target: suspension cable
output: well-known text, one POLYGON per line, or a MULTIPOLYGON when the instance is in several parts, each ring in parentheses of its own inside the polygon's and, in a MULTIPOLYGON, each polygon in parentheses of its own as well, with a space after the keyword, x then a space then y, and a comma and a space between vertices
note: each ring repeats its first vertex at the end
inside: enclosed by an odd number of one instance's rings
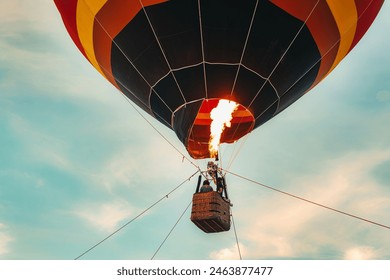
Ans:
POLYGON ((390 226, 385 225, 374 221, 357 216, 337 209, 327 206, 299 196, 286 192, 258 182, 232 172, 225 170, 228 173, 235 176, 250 182, 261 186, 266 188, 280 193, 300 200, 320 207, 348 216, 369 223, 385 228, 389 230, 390 230, 390 226))
POLYGON ((151 209, 163 200, 169 197, 170 193, 171 194, 178 189, 186 182, 190 180, 194 175, 198 173, 198 171, 194 173, 189 177, 169 192, 140 213, 136 216, 127 222, 119 228, 97 243, 91 247, 74 259, 75 260, 77 260, 98 246, 117 233, 141 216, 151 209))
POLYGON ((234 230, 234 231, 236 242, 237 247, 240 259, 241 261, 242 259, 242 257, 240 248, 239 244, 238 237, 236 229, 234 220, 233 215, 233 211, 231 214, 232 222, 234 230))
POLYGON ((158 248, 152 257, 151 260, 153 260, 156 255, 162 247, 163 245, 166 241, 175 228, 182 218, 187 211, 189 207, 192 203, 192 201, 190 201, 190 202, 186 207, 185 209, 180 216, 167 235, 158 248))
POLYGON ((229 170, 233 164, 233 163, 236 159, 243 148, 245 144, 249 137, 252 133, 248 133, 242 137, 241 141, 236 142, 235 145, 234 150, 228 164, 226 169, 229 170), (239 142, 242 142, 239 145, 238 149, 236 149, 239 142))

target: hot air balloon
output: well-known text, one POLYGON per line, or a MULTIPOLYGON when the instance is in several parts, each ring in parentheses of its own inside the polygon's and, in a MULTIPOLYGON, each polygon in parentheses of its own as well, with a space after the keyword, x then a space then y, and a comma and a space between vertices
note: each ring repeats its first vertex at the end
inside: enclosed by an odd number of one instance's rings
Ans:
POLYGON ((85 58, 110 82, 138 106, 175 132, 191 157, 198 159, 215 157, 209 148, 210 136, 210 126, 213 121, 211 112, 224 100, 235 103, 218 143, 232 143, 259 127, 291 105, 326 77, 357 44, 375 19, 384 1, 376 0, 232 0, 54 0, 69 34, 85 58))

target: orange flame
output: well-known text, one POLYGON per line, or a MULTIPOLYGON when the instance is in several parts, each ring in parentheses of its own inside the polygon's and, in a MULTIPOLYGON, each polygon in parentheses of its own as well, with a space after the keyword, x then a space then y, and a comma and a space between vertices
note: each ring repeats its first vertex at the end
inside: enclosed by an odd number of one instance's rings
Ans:
POLYGON ((222 133, 226 127, 231 127, 231 121, 233 118, 232 114, 237 110, 238 106, 236 102, 224 99, 220 99, 218 104, 210 113, 210 117, 212 120, 210 127, 210 136, 209 147, 210 157, 214 157, 217 155, 222 133))

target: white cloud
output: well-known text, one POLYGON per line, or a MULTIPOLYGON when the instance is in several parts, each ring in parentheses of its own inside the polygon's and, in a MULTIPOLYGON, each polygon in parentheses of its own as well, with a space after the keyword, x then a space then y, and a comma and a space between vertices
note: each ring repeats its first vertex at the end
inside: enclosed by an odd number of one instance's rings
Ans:
POLYGON ((378 256, 376 250, 371 247, 365 246, 362 246, 358 247, 348 248, 344 254, 344 259, 347 260, 372 260, 377 258, 378 256))
POLYGON ((109 191, 112 191, 115 186, 123 186, 123 185, 131 187, 134 183, 139 175, 142 166, 141 162, 137 160, 137 154, 132 149, 125 149, 116 154, 112 157, 107 159, 106 163, 100 167, 101 172, 95 174, 95 181, 101 185, 109 191))
MULTIPOLYGON (((239 259, 239 253, 238 249, 237 244, 235 244, 228 248, 224 248, 216 251, 212 251, 210 254, 210 258, 212 259, 219 260, 230 260, 239 259)), ((246 255, 247 251, 246 247, 243 244, 239 244, 241 254, 246 255)))
MULTIPOLYGON (((35 95, 46 95, 50 94, 50 97, 60 99, 70 97, 80 101, 92 100, 100 102, 109 100, 109 96, 103 94, 104 90, 111 92, 116 91, 113 87, 108 85, 104 78, 95 73, 82 56, 69 56, 69 53, 56 53, 47 49, 55 49, 48 46, 43 49, 31 48, 30 45, 34 45, 33 41, 39 39, 24 38, 25 34, 20 31, 15 31, 12 37, 19 38, 10 41, 0 37, 0 60, 2 67, 6 69, 3 73, 3 77, 0 77, 1 87, 8 90, 14 87, 18 84, 27 83, 35 95)), ((47 38, 47 42, 53 42, 59 39, 56 37, 47 38)), ((41 30, 41 36, 50 36, 45 34, 45 30, 41 30)))
MULTIPOLYGON (((190 164, 186 160, 182 161, 182 156, 177 152, 159 136, 154 135, 150 136, 150 132, 142 132, 138 125, 134 128, 133 132, 140 135, 130 140, 132 143, 128 145, 125 143, 117 148, 115 152, 103 162, 99 168, 100 172, 95 174, 95 181, 110 191, 117 186, 135 187, 136 184, 139 189, 140 182, 145 180, 150 184, 180 179, 185 179, 184 176, 188 175, 196 170, 194 166, 190 164), (180 170, 180 173, 175 171, 180 170)), ((179 147, 183 145, 179 141, 171 139, 175 146, 179 147)))
POLYGON ((10 236, 10 235, 6 233, 6 227, 4 224, 0 223, 0 256, 3 256, 9 253, 9 244, 15 239, 10 236))
POLYGON ((102 231, 111 232, 115 230, 119 227, 119 223, 125 219, 134 216, 135 210, 129 203, 123 200, 117 200, 113 201, 100 204, 96 203, 85 205, 72 212, 73 214, 83 219, 91 225, 97 228, 102 231))
MULTIPOLYGON (((357 244, 367 244, 373 247, 380 246, 390 249, 390 244, 384 243, 385 236, 382 229, 375 226, 332 211, 278 194, 272 194, 265 199, 251 198, 251 202, 246 202, 247 206, 239 210, 241 226, 239 232, 241 232, 240 240, 247 245, 247 258, 296 258, 304 256, 327 256, 321 250, 329 249, 337 252, 332 255, 342 257, 344 248, 349 247, 355 248, 357 244)), ((368 219, 373 219, 377 222, 386 221, 386 214, 390 209, 390 198, 383 197, 382 186, 372 177, 371 172, 373 168, 390 159, 390 150, 384 151, 379 150, 352 153, 336 159, 328 164, 323 170, 318 170, 317 174, 309 177, 296 179, 289 182, 290 186, 288 192, 324 205, 368 219)), ((370 254, 370 250, 363 250, 359 246, 360 250, 348 249, 344 255, 348 256, 362 254, 366 257, 384 257, 384 255, 370 254)))
POLYGON ((39 162, 43 162, 48 163, 60 169, 71 169, 72 165, 69 161, 65 154, 66 148, 68 144, 60 138, 50 134, 40 131, 40 128, 33 123, 15 114, 9 114, 9 120, 10 126, 17 137, 21 139, 28 139, 28 141, 24 142, 26 150, 24 155, 27 159, 29 155, 32 161, 39 162))
POLYGON ((64 98, 68 97, 81 101, 91 100, 105 103, 110 102, 110 96, 103 94, 104 90, 111 93, 117 90, 99 75, 76 48, 66 30, 53 1, 49 1, 37 5, 34 1, 21 0, 13 1, 0 1, 0 64, 4 70, 0 79, 0 88, 9 89, 20 83, 27 83, 34 95, 48 95, 52 98, 64 98))
POLYGON ((44 30, 47 32, 53 33, 57 32, 61 22, 55 20, 60 16, 56 9, 54 2, 50 0, 40 0, 37 2, 47 2, 45 3, 35 3, 38 1, 20 0, 15 0, 11 1, 0 1, 0 33, 2 36, 7 35, 11 35, 22 30, 44 30))

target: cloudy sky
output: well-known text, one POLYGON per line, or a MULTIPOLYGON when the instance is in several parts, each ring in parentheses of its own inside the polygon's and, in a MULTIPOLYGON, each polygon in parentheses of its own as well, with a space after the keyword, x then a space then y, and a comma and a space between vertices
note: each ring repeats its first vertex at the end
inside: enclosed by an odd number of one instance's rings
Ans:
MULTIPOLYGON (((185 154, 185 150, 172 132, 148 116, 141 116, 82 56, 70 40, 52 0, 0 0, 0 259, 74 259, 124 225, 129 224, 80 258, 85 259, 166 259, 240 259, 234 230, 222 234, 207 235, 191 224, 189 204, 197 181, 196 165, 206 168, 206 161, 188 162, 172 145, 185 154), (157 202, 161 201, 130 223, 136 217, 157 202)), ((249 135, 246 139, 233 146, 222 147, 223 160, 220 164, 231 172, 278 189, 357 216, 390 226, 390 63, 388 31, 390 27, 390 4, 385 3, 377 19, 360 43, 322 83, 284 112, 249 135)), ((227 178, 239 248, 243 259, 390 259, 390 230, 328 210, 271 190, 229 173, 227 178)))

